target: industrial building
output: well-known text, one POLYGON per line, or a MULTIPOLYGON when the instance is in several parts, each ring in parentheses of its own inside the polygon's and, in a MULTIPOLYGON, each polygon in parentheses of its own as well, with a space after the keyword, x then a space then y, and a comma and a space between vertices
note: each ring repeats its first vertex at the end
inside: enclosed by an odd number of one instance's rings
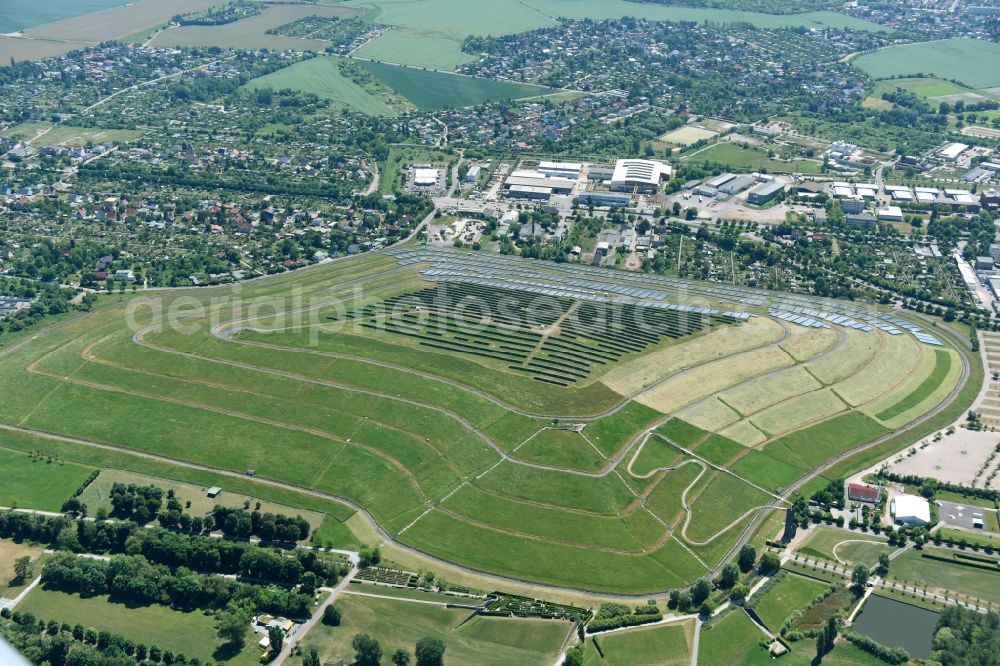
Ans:
POLYGON ((468 183, 476 183, 483 169, 477 165, 471 167, 466 174, 464 180, 468 183))
POLYGON ((990 189, 985 191, 981 192, 981 204, 988 209, 1000 209, 1000 190, 994 189, 990 189))
POLYGON ((550 194, 571 194, 578 181, 563 178, 547 177, 538 172, 519 170, 513 172, 505 181, 505 188, 510 189, 516 186, 539 188, 546 188, 550 189, 550 194))
POLYGON ((846 214, 859 214, 863 212, 865 208, 865 202, 860 198, 851 197, 840 200, 841 210, 846 214))
POLYGON ((864 199, 875 199, 877 195, 877 189, 876 185, 860 184, 855 187, 856 195, 864 199))
POLYGON ((579 195, 580 202, 586 204, 592 204, 596 206, 621 207, 628 207, 631 203, 631 197, 626 194, 599 192, 587 192, 579 195))
POLYGON ((510 198, 525 199, 544 201, 548 201, 553 193, 553 189, 549 187, 543 187, 528 185, 520 185, 516 184, 508 187, 507 194, 510 198))
POLYGON ((857 214, 847 214, 845 217, 847 224, 864 228, 873 228, 876 224, 876 218, 872 215, 868 213, 861 213, 857 214))
POLYGON ((784 191, 786 185, 775 181, 774 182, 766 183, 759 186, 750 191, 747 196, 748 203, 755 205, 763 205, 771 201, 784 191))
POLYGON ((939 155, 946 160, 955 160, 964 152, 969 148, 969 145, 963 143, 953 142, 947 144, 939 151, 939 155))
POLYGON ((658 161, 635 159, 617 160, 610 184, 611 190, 651 194, 657 193, 661 182, 670 178, 672 171, 671 166, 658 161))
POLYGON ((992 256, 980 256, 975 259, 974 267, 976 271, 991 271, 994 269, 995 261, 992 256))
POLYGON ((929 501, 916 495, 899 494, 892 500, 890 509, 895 523, 903 525, 924 526, 931 524, 929 501))
POLYGON ((583 165, 579 163, 541 161, 536 170, 547 177, 554 178, 565 178, 575 180, 579 180, 583 165))
POLYGON ((736 178, 736 175, 731 173, 725 173, 707 180, 704 184, 710 187, 718 189, 722 185, 736 178))
POLYGON ((602 182, 611 180, 614 174, 614 167, 606 165, 594 165, 589 167, 587 176, 588 180, 596 182, 602 182))
POLYGON ((882 208, 878 209, 877 216, 879 220, 890 222, 903 222, 903 211, 897 206, 887 206, 882 208))
POLYGON ((752 176, 746 175, 741 175, 732 179, 718 187, 719 192, 728 195, 734 195, 746 189, 755 183, 756 181, 752 176))
POLYGON ((437 184, 439 176, 439 170, 432 168, 421 167, 413 169, 414 179, 413 181, 415 186, 420 187, 429 187, 437 184))

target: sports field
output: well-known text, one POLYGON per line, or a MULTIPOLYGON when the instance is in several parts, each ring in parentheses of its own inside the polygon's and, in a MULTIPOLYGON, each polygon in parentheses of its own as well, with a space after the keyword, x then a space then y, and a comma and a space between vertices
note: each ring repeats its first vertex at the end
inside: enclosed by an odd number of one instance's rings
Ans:
MULTIPOLYGON (((0 424, 16 424, 27 432, 3 431, 5 446, 27 452, 42 448, 68 460, 122 471, 105 473, 85 497, 97 507, 111 478, 172 478, 185 499, 214 484, 238 503, 245 496, 281 511, 301 513, 319 528, 316 543, 340 546, 390 540, 467 567, 536 583, 611 592, 650 593, 693 582, 720 562, 761 507, 784 505, 773 494, 838 454, 889 431, 859 409, 913 386, 898 379, 934 356, 908 348, 919 344, 907 336, 892 356, 901 371, 871 374, 865 346, 836 329, 824 336, 761 315, 741 324, 726 316, 619 306, 554 297, 542 306, 527 292, 465 282, 429 283, 416 265, 379 252, 242 285, 240 293, 227 288, 103 296, 94 312, 33 332, 31 338, 8 338, 0 353, 0 381, 19 388, 0 403, 0 424), (716 399, 719 392, 734 399, 736 420, 704 418, 698 428, 675 417, 678 412, 716 399), (858 382, 858 404, 830 418, 825 401, 849 381, 858 382), (763 402, 754 398, 786 374, 795 389, 763 402), (185 301, 180 327, 165 325, 162 316, 185 301), (628 367, 643 369, 638 383, 620 375, 628 367), (486 321, 476 317, 474 303, 492 313, 486 321)), ((448 160, 446 154, 416 149, 396 155, 398 163, 448 160)), ((890 345, 873 331, 874 350, 890 345)))
POLYGON ((339 107, 347 107, 368 115, 396 116, 396 110, 389 100, 375 93, 369 91, 342 74, 336 58, 322 56, 307 60, 250 81, 244 86, 249 89, 270 88, 274 90, 290 89, 315 94, 322 98, 330 100, 339 107))
POLYGON ((372 74, 380 81, 413 103, 420 110, 432 110, 453 107, 462 107, 480 104, 490 101, 510 100, 541 96, 558 92, 553 89, 539 86, 471 77, 399 66, 376 62, 359 60, 358 64, 372 74))
POLYGON ((661 136, 660 140, 665 142, 682 146, 689 146, 699 141, 710 139, 718 135, 715 131, 700 127, 692 126, 686 126, 671 131, 661 136))
MULTIPOLYGON (((988 88, 1000 85, 1000 44, 974 39, 947 39, 886 48, 857 58, 851 62, 870 76, 877 79, 889 79, 893 77, 908 77, 918 74, 932 75, 940 78, 957 80, 972 88, 988 88)), ((938 94, 951 94, 946 91, 938 94)))

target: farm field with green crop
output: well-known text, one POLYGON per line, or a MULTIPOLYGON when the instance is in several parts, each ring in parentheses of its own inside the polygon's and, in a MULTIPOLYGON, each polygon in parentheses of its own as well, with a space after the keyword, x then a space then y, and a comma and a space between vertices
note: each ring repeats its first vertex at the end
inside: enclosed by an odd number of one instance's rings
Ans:
POLYGON ((510 100, 542 96, 558 92, 554 89, 538 86, 465 76, 369 61, 358 60, 358 65, 367 70, 378 80, 414 104, 418 109, 428 110, 476 105, 489 101, 510 100))
POLYGON ((384 62, 445 70, 453 70, 460 65, 475 59, 473 55, 462 52, 460 41, 434 33, 425 33, 404 29, 394 29, 369 42, 355 52, 355 56, 384 62))
POLYGON ((396 114, 396 110, 387 99, 366 89, 341 73, 337 58, 327 57, 315 57, 250 81, 245 87, 252 90, 266 88, 276 90, 289 89, 316 94, 322 98, 331 100, 337 107, 346 107, 371 116, 381 115, 392 116, 396 114))
MULTIPOLYGON (((907 77, 920 73, 958 81, 972 88, 987 88, 1000 86, 1000 46, 994 43, 975 39, 948 39, 886 48, 857 58, 851 62, 870 76, 877 79, 889 79, 893 77, 907 77)), ((947 91, 938 94, 952 94, 947 91)))

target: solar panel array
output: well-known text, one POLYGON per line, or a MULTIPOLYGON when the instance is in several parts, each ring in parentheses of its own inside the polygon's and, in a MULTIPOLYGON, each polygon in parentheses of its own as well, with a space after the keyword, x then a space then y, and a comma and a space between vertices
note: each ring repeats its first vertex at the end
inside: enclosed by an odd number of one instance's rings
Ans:
POLYGON ((807 295, 795 294, 722 284, 708 285, 685 279, 607 269, 577 264, 563 264, 504 255, 490 255, 437 246, 391 247, 386 252, 403 265, 429 264, 421 273, 427 280, 436 282, 459 281, 550 296, 597 302, 635 302, 647 307, 713 315, 719 314, 744 321, 751 317, 751 313, 740 311, 721 312, 711 308, 665 302, 697 298, 752 307, 768 306, 770 315, 795 324, 815 328, 827 327, 831 324, 863 332, 878 329, 890 335, 899 335, 906 331, 923 344, 942 346, 941 341, 918 325, 866 305, 807 295))

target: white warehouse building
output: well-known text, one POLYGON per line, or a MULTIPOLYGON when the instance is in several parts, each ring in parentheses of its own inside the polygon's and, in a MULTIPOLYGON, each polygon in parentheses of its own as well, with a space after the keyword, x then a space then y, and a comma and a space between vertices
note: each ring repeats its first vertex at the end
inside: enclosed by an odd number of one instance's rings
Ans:
POLYGON ((580 163, 541 161, 536 170, 547 177, 556 178, 564 178, 574 180, 579 180, 583 167, 584 166, 580 163))
POLYGON ((636 159, 617 160, 611 180, 610 188, 615 191, 635 192, 652 194, 658 190, 662 181, 669 179, 672 173, 671 166, 658 161, 636 159))
POLYGON ((890 509, 894 520, 897 524, 917 526, 925 526, 930 524, 931 520, 929 502, 922 497, 904 494, 898 494, 892 500, 890 509))
POLYGON ((437 169, 429 168, 414 168, 414 184, 417 186, 434 186, 438 181, 439 173, 437 169))

